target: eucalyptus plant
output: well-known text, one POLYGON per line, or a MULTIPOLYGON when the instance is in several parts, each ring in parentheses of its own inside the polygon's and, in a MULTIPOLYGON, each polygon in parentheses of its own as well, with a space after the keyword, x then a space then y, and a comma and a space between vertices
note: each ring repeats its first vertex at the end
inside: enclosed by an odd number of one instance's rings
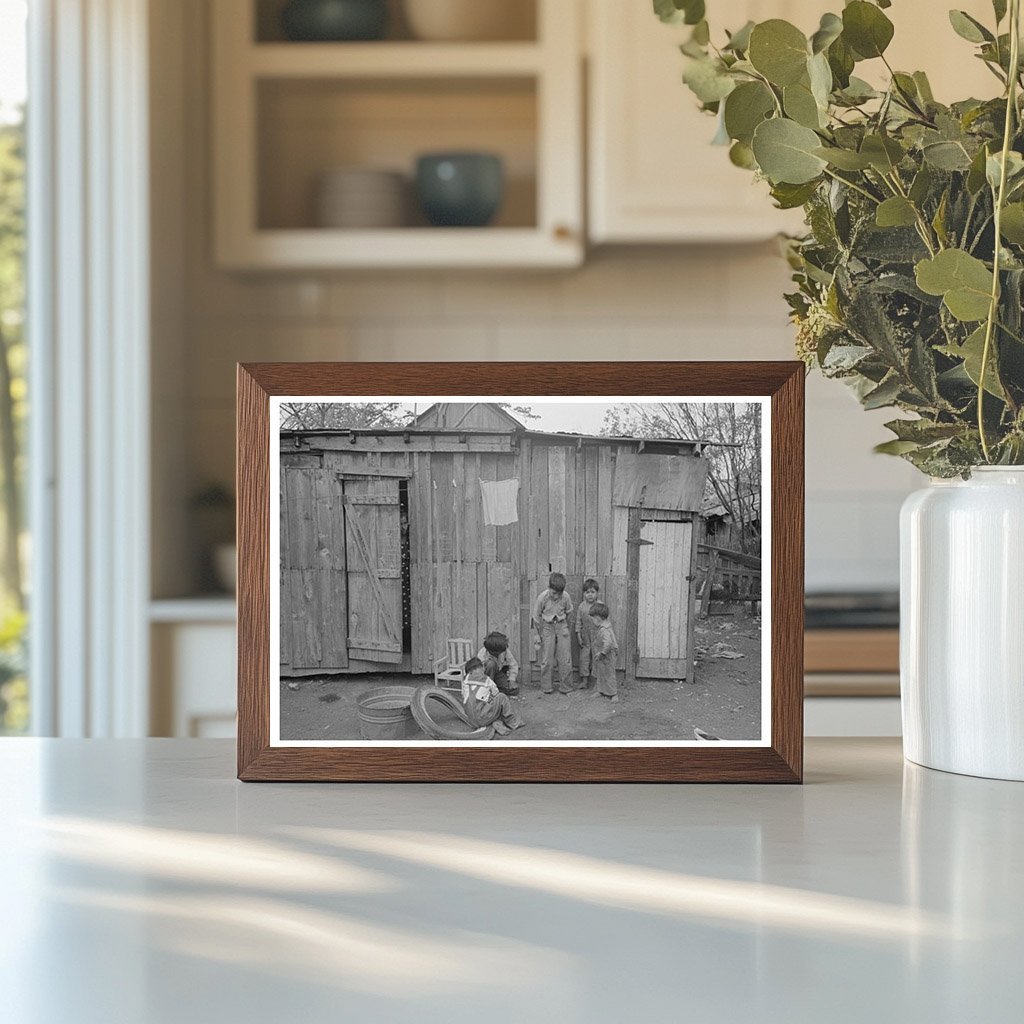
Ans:
POLYGON ((905 458, 930 476, 966 476, 976 464, 1024 464, 1024 141, 1020 113, 1020 0, 995 0, 988 26, 961 11, 949 11, 950 27, 969 44, 993 76, 996 96, 944 104, 936 100, 924 72, 894 70, 885 56, 895 30, 885 11, 891 0, 851 0, 839 14, 825 13, 811 36, 783 19, 750 22, 713 43, 703 0, 654 0, 655 13, 665 22, 690 25, 683 78, 706 112, 718 118, 717 142, 728 146, 731 161, 767 180, 779 208, 803 207, 808 232, 785 243, 797 290, 787 297, 797 330, 797 350, 808 366, 850 385, 866 409, 893 407, 912 415, 886 424, 896 437, 877 450, 905 458), (855 74, 869 60, 883 65, 888 86, 877 90, 855 74))

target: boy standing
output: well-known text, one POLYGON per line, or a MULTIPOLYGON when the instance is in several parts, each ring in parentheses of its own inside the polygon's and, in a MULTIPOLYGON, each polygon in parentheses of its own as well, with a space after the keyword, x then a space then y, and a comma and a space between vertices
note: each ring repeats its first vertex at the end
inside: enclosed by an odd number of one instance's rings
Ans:
POLYGON ((499 631, 492 631, 483 639, 483 644, 477 656, 483 664, 485 674, 494 680, 501 692, 515 697, 519 694, 518 678, 519 668, 517 661, 509 649, 508 637, 499 631))
POLYGON ((619 703, 616 667, 618 648, 617 641, 609 620, 609 608, 604 602, 596 601, 591 609, 590 617, 595 627, 595 634, 592 647, 595 673, 597 681, 597 693, 610 698, 612 703, 619 703))
POLYGON ((574 608, 571 600, 565 592, 566 580, 562 573, 556 571, 550 575, 548 587, 537 597, 533 610, 533 621, 540 634, 541 642, 541 686, 543 695, 553 693, 553 670, 557 662, 560 692, 567 693, 572 690, 571 648, 568 617, 574 608))
POLYGON ((478 728, 492 725, 498 735, 505 735, 523 725, 522 721, 513 708, 509 697, 499 692, 496 683, 486 675, 482 661, 474 656, 465 663, 465 676, 462 683, 461 696, 471 725, 478 728))
POLYGON ((576 634, 580 646, 579 663, 580 687, 585 688, 589 686, 593 672, 592 644, 597 628, 591 619, 591 611, 599 596, 599 586, 596 580, 588 578, 583 583, 583 598, 577 610, 576 623, 576 634))

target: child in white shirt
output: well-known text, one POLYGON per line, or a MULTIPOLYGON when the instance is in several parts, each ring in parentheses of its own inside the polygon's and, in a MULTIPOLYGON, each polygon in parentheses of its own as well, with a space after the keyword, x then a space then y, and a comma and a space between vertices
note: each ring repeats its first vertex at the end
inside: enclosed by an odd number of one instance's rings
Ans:
POLYGON ((461 696, 471 725, 478 728, 492 725, 498 735, 505 735, 523 724, 513 707, 509 697, 499 691, 497 684, 485 673, 481 659, 474 657, 465 662, 465 675, 462 683, 461 696))

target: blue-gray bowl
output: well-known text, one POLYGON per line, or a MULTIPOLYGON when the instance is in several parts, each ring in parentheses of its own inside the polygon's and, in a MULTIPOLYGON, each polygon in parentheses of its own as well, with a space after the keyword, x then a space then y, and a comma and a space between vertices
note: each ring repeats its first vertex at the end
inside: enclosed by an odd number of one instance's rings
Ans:
POLYGON ((381 39, 386 31, 388 18, 387 0, 291 0, 281 11, 281 23, 285 38, 294 41, 367 41, 381 39))
POLYGON ((416 174, 416 189, 422 207, 430 223, 436 226, 474 227, 486 226, 497 213, 504 195, 504 172, 501 158, 494 154, 478 152, 442 152, 422 155, 417 161, 416 174))

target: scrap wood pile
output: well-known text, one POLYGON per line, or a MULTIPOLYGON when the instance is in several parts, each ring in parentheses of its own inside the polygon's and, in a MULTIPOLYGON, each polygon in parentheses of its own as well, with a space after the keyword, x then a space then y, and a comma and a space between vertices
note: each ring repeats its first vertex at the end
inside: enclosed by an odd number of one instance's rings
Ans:
POLYGON ((703 543, 699 548, 699 562, 703 567, 703 576, 698 593, 699 617, 705 619, 712 614, 712 601, 728 605, 750 603, 751 611, 755 611, 761 597, 761 557, 703 543))

